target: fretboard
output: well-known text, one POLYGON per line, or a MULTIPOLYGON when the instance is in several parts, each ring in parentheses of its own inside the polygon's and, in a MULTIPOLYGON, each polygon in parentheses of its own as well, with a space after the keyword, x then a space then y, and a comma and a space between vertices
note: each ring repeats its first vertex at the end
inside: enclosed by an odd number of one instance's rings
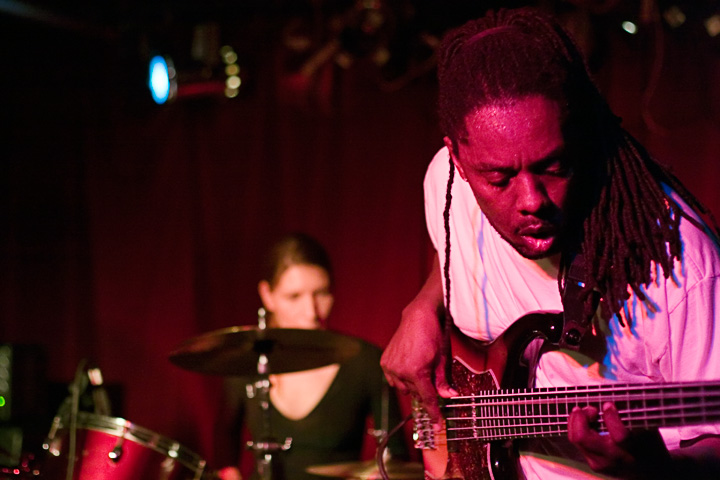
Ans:
POLYGON ((720 382, 689 382, 685 383, 642 384, 625 384, 516 390, 499 390, 480 392, 476 395, 455 397, 448 400, 444 408, 448 441, 475 439, 483 441, 563 435, 567 433, 568 416, 575 406, 595 406, 600 412, 597 429, 605 430, 601 406, 606 402, 614 402, 624 423, 630 430, 708 423, 720 421, 720 382))

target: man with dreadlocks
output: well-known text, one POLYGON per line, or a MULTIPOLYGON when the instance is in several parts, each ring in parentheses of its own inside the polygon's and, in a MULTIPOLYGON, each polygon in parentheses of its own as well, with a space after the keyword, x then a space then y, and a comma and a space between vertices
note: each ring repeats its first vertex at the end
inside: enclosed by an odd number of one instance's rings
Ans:
MULTIPOLYGON (((532 342, 522 358, 530 364, 532 387, 555 387, 625 383, 655 383, 720 379, 720 280, 720 256, 714 224, 708 211, 623 128, 598 91, 576 46, 556 21, 532 8, 492 12, 447 34, 439 52, 439 110, 445 145, 430 163, 424 183, 428 230, 437 252, 433 270, 417 297, 404 309, 401 324, 383 355, 382 364, 390 384, 418 399, 436 424, 441 425, 437 396, 456 396, 445 373, 444 333, 454 329, 489 346, 531 312, 565 312, 565 333, 556 341, 532 342)), ((516 442, 522 474, 527 478, 677 478, 681 475, 720 479, 720 424, 690 425, 638 433, 625 427, 615 405, 607 401, 599 406, 576 406, 568 416, 567 436, 516 442), (608 431, 601 433, 593 427, 601 419, 608 431)))

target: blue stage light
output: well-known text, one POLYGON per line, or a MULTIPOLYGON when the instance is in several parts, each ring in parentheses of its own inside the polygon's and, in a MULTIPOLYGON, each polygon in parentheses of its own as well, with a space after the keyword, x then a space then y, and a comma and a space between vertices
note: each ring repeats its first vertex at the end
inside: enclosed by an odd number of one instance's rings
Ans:
POLYGON ((148 85, 154 101, 158 104, 162 104, 174 97, 176 89, 175 74, 171 61, 159 55, 153 57, 150 62, 149 67, 148 85))

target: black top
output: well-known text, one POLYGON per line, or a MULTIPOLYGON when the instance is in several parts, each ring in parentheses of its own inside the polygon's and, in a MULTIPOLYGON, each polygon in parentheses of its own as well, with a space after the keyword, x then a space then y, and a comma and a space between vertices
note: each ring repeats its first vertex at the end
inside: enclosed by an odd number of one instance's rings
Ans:
MULTIPOLYGON (((273 479, 300 480, 319 480, 321 477, 304 472, 307 466, 360 460, 367 427, 367 417, 372 414, 375 428, 381 428, 383 375, 379 362, 381 354, 380 349, 368 343, 362 342, 362 347, 357 355, 342 363, 335 378, 319 403, 306 417, 296 420, 285 418, 270 402, 270 416, 271 436, 281 444, 287 436, 292 438, 292 447, 287 451, 273 454, 273 479)), ((226 382, 228 402, 230 406, 237 405, 234 414, 230 413, 229 418, 235 420, 226 425, 232 428, 235 434, 228 453, 233 457, 224 459, 227 465, 237 465, 237 456, 241 425, 236 421, 244 420, 254 441, 262 440, 263 430, 261 410, 257 398, 248 400, 243 379, 235 378, 226 382)), ((395 396, 391 394, 389 399, 388 429, 394 427, 401 419, 395 396)), ((407 456, 402 435, 398 434, 391 443, 390 449, 394 456, 407 456)), ((223 445, 217 445, 219 456, 223 445)))

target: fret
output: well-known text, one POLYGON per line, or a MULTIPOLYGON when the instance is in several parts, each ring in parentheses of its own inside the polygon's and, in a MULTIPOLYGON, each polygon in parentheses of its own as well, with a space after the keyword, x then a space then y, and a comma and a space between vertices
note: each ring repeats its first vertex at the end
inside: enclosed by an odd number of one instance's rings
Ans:
POLYGON ((568 414, 571 409, 570 405, 566 400, 562 406, 557 402, 555 402, 555 415, 552 421, 556 424, 556 428, 553 433, 558 434, 566 432, 566 427, 568 414))
MULTIPOLYGON (((472 425, 477 425, 478 414, 478 410, 479 406, 476 402, 471 410, 471 413, 472 425)), ((474 427, 473 432, 473 438, 479 438, 478 436, 478 432, 477 427, 474 427)))
MULTIPOLYGON (((509 413, 508 410, 508 403, 510 402, 503 402, 503 406, 501 410, 501 423, 503 426, 500 431, 503 436, 507 435, 509 434, 507 428, 507 421, 509 413)), ((512 396, 512 391, 510 393, 512 396)))
POLYGON ((473 437, 480 438, 480 430, 484 427, 485 421, 484 417, 485 413, 485 401, 481 400, 477 405, 475 409, 475 414, 478 420, 474 431, 473 432, 473 437))
POLYGON ((532 409, 529 409, 529 403, 525 402, 525 417, 531 419, 531 423, 526 427, 525 431, 526 435, 528 435, 535 431, 535 424, 536 422, 534 414, 532 413, 532 409))
POLYGON ((490 403, 494 405, 493 414, 493 424, 494 426, 493 431, 495 435, 500 435, 501 429, 502 406, 502 405, 497 403, 491 398, 490 403))
POLYGON ((493 420, 494 413, 492 409, 489 404, 489 400, 487 396, 486 399, 482 402, 483 406, 480 412, 480 416, 484 418, 480 425, 481 431, 477 434, 480 438, 482 435, 482 431, 487 431, 493 428, 493 420))
MULTIPOLYGON (((669 408, 669 404, 666 404, 666 395, 661 395, 659 399, 659 404, 658 408, 662 411, 666 411, 666 408, 669 408)), ((680 400, 680 404, 682 404, 682 400, 680 400)), ((670 400, 669 397, 668 400, 670 400)))
MULTIPOLYGON (((631 391, 627 390, 624 396, 625 400, 625 408, 630 412, 632 412, 632 404, 630 396, 630 392, 631 391)), ((627 424, 628 428, 633 428, 634 426, 633 422, 629 421, 627 424)))
MULTIPOLYGON (((482 429, 488 428, 489 424, 488 420, 488 416, 490 413, 488 409, 487 402, 487 400, 483 400, 481 403, 480 417, 482 418, 480 425, 482 429)), ((477 433, 478 435, 479 437, 479 433, 477 433)))
MULTIPOLYGON (((648 407, 647 402, 646 391, 642 390, 640 400, 641 402, 643 411, 646 412, 648 407)), ((651 427, 648 423, 648 417, 647 415, 643 415, 643 421, 644 429, 648 429, 651 427)))
POLYGON ((493 423, 493 427, 492 431, 495 432, 496 435, 499 434, 499 419, 501 415, 501 413, 497 405, 493 410, 493 417, 492 415, 493 423))
MULTIPOLYGON (((515 431, 517 431, 522 434, 524 426, 519 420, 523 418, 526 418, 522 410, 527 407, 526 406, 525 402, 519 401, 510 405, 510 419, 509 423, 515 431)), ((513 392, 517 398, 521 398, 522 390, 513 390, 513 392)))
POLYGON ((542 432, 542 428, 540 424, 540 417, 545 416, 543 415, 548 415, 550 410, 547 404, 541 403, 539 406, 538 415, 531 417, 533 423, 532 432, 542 432))

